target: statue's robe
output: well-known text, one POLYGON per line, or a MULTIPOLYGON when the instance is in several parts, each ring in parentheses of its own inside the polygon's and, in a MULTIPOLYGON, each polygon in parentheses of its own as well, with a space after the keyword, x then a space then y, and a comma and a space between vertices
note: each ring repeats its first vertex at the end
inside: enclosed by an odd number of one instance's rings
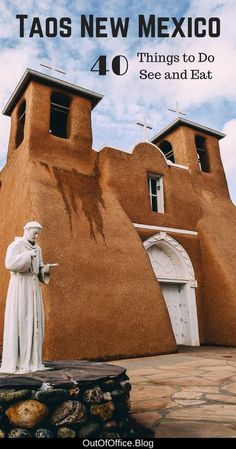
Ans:
POLYGON ((6 267, 11 274, 6 303, 4 329, 3 348, 1 372, 19 372, 36 371, 44 368, 42 361, 42 347, 44 335, 44 313, 42 297, 39 281, 45 283, 49 283, 49 275, 44 272, 41 249, 37 244, 33 245, 24 238, 17 238, 8 246, 5 263, 6 267), (36 250, 36 257, 33 257, 29 250, 36 250))

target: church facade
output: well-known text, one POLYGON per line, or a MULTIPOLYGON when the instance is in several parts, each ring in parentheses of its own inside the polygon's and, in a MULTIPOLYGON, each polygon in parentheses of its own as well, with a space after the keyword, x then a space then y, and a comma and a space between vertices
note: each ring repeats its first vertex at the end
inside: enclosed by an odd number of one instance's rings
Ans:
POLYGON ((105 147, 99 153, 92 149, 91 111, 103 97, 99 94, 43 74, 28 69, 2 112, 11 117, 11 129, 7 163, 1 173, 0 199, 1 203, 0 240, 0 306, 1 310, 0 333, 3 334, 3 319, 9 275, 4 266, 6 248, 15 236, 22 235, 23 224, 34 219, 43 225, 44 231, 40 239, 40 245, 44 251, 45 262, 57 262, 60 266, 53 272, 51 283, 43 293, 46 319, 46 332, 44 346, 44 359, 101 359, 142 356, 175 352, 178 345, 196 346, 201 344, 236 345, 236 208, 231 202, 220 156, 219 140, 224 137, 222 133, 179 117, 154 137, 152 141, 138 143, 131 154, 105 147))

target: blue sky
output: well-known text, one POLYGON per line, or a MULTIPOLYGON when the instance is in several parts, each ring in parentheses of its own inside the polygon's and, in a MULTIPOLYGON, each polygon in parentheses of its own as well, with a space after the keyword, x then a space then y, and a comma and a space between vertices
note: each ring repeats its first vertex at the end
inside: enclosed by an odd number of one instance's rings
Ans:
MULTIPOLYGON (((64 0, 25 0, 21 3, 16 0, 0 0, 0 48, 1 58, 0 93, 1 109, 3 107, 27 67, 51 74, 39 65, 55 58, 58 66, 66 71, 66 76, 58 76, 68 81, 103 94, 104 98, 93 112, 93 148, 98 150, 105 145, 128 151, 139 141, 143 139, 142 130, 136 125, 136 121, 145 118, 154 128, 149 134, 150 138, 176 117, 167 109, 179 102, 188 119, 227 133, 227 137, 221 141, 221 152, 232 199, 236 204, 236 152, 235 148, 236 136, 236 94, 235 81, 236 59, 236 0, 151 0, 147 1, 113 0, 96 1, 64 0), (139 38, 137 31, 138 14, 144 14, 147 18, 151 14, 161 17, 219 17, 221 21, 221 36, 217 38, 139 38), (109 25, 107 28, 109 38, 80 38, 80 14, 108 17, 130 17, 128 38, 112 38, 109 25), (70 17, 72 21, 72 34, 71 38, 53 37, 28 37, 33 17, 39 17, 44 31, 46 17, 70 17), (100 76, 95 72, 89 71, 100 55, 106 55, 109 66, 114 57, 121 54, 127 57, 129 64, 127 73, 123 76, 118 76, 109 71, 106 76, 100 76), (187 70, 188 75, 193 68, 200 68, 204 71, 212 70, 213 79, 205 80, 163 80, 166 71, 180 71, 187 70), (157 55, 177 55, 181 61, 170 66, 165 63, 138 63, 137 52, 157 53, 157 55), (213 55, 215 59, 213 63, 182 63, 182 53, 193 54, 197 60, 199 51, 213 55), (140 80, 140 69, 161 72, 161 80, 140 80), (25 28, 25 38, 19 38, 19 21, 15 18, 16 14, 27 14, 28 18, 25 28)), ((0 117, 0 167, 5 164, 9 132, 10 118, 0 117)))

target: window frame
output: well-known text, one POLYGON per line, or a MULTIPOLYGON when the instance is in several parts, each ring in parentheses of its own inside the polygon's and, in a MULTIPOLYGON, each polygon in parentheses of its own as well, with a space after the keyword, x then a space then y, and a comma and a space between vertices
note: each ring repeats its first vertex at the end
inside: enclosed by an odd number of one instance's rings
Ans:
POLYGON ((147 177, 148 179, 148 187, 150 202, 151 210, 156 213, 164 213, 164 186, 163 175, 151 173, 148 173, 147 177), (154 180, 156 184, 156 193, 153 193, 152 185, 151 181, 154 180), (155 208, 154 198, 156 198, 156 202, 157 208, 156 206, 156 211, 155 208))

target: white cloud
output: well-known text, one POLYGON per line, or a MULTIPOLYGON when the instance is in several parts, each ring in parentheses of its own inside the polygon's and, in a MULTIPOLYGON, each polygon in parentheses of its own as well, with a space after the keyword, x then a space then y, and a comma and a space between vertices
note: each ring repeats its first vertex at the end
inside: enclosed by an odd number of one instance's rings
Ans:
MULTIPOLYGON (((1 66, 2 70, 0 72, 0 88, 1 110, 6 103, 11 94, 14 90, 19 80, 22 76, 30 61, 34 61, 36 54, 36 49, 34 44, 27 47, 23 45, 16 48, 6 49, 1 52, 1 66)), ((9 137, 10 127, 10 118, 6 117, 1 114, 0 117, 0 160, 1 162, 5 161, 6 157, 7 150, 9 137)))
POLYGON ((226 137, 222 140, 220 145, 221 147, 221 154, 223 163, 226 171, 227 171, 228 175, 231 175, 236 173, 236 117, 235 119, 231 120, 224 125, 223 131, 226 135, 226 137))

